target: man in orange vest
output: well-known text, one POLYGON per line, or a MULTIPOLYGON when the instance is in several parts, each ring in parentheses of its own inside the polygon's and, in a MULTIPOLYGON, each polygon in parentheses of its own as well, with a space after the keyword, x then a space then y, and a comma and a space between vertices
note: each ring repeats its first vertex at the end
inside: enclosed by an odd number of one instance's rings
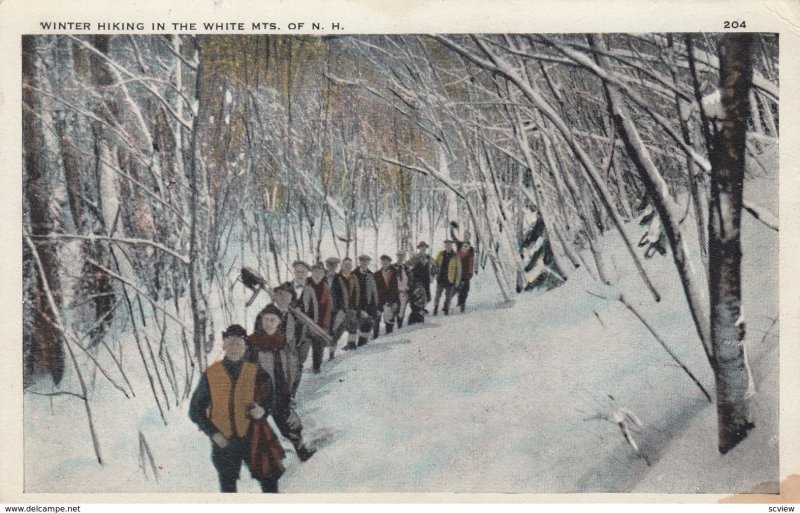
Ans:
MULTIPOLYGON (((211 364, 203 374, 191 400, 189 414, 192 421, 211 439, 212 449, 211 459, 218 474, 221 492, 228 493, 236 492, 242 461, 247 461, 249 445, 248 431, 251 420, 264 418, 269 411, 270 397, 265 398, 261 404, 256 404, 254 400, 257 380, 269 379, 259 368, 257 364, 243 360, 246 353, 246 331, 242 326, 234 324, 228 327, 222 334, 224 358, 211 364)), ((263 492, 277 492, 277 479, 263 478, 259 479, 263 492)))

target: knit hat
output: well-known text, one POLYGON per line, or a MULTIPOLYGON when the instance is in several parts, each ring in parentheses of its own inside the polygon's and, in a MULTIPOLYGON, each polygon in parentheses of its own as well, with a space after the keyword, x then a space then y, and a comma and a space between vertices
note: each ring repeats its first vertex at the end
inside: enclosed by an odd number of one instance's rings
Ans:
POLYGON ((430 246, 424 241, 420 241, 417 245, 417 247, 418 249, 423 248, 427 248, 430 246))
POLYGON ((330 257, 328 257, 325 261, 326 264, 331 265, 335 264, 339 264, 341 261, 338 257, 332 256, 330 257))
POLYGON ((239 324, 233 324, 228 327, 222 334, 222 338, 233 337, 239 337, 246 338, 247 336, 246 330, 239 324))
POLYGON ((381 262, 382 261, 386 261, 391 262, 392 260, 393 259, 389 256, 385 254, 380 257, 381 262))
POLYGON ((359 261, 371 261, 371 257, 370 257, 367 255, 362 255, 358 257, 359 261))
POLYGON ((325 270, 325 267, 322 262, 317 262, 312 266, 310 270, 313 271, 319 269, 319 270, 325 270))
POLYGON ((278 307, 273 304, 269 304, 259 313, 259 317, 267 314, 271 314, 276 316, 282 318, 283 314, 278 307))

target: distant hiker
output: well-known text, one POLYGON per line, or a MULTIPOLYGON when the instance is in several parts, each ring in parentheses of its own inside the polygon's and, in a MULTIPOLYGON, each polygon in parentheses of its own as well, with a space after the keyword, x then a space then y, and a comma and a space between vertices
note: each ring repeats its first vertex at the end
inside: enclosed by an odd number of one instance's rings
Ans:
POLYGON ((422 286, 426 294, 426 303, 430 301, 431 297, 430 285, 432 273, 431 264, 431 259, 427 252, 429 247, 426 242, 422 241, 417 244, 417 253, 409 260, 410 276, 412 280, 422 286))
MULTIPOLYGON (((411 312, 408 321, 408 325, 411 325, 424 322, 424 316, 427 312, 425 309, 428 299, 424 286, 415 277, 414 272, 408 274, 408 302, 411 312)), ((426 276, 429 278, 429 274, 426 276)))
POLYGON ((374 323, 379 321, 375 318, 379 315, 378 308, 378 296, 377 289, 373 273, 370 272, 368 268, 371 258, 366 255, 359 256, 359 267, 352 274, 356 280, 356 317, 355 321, 351 327, 350 335, 346 349, 354 349, 367 343, 374 323), (357 332, 357 346, 351 346, 351 337, 357 332))
POLYGON ((334 359, 338 341, 346 329, 346 321, 349 308, 349 296, 350 290, 347 285, 345 277, 340 273, 336 272, 339 265, 340 261, 337 257, 330 257, 325 261, 326 269, 325 279, 330 293, 332 305, 331 321, 329 327, 329 332, 333 340, 332 344, 329 348, 329 360, 334 359))
POLYGON ((348 309, 345 324, 345 329, 348 333, 347 340, 344 350, 356 349, 360 321, 359 316, 359 307, 360 299, 358 279, 352 271, 353 261, 347 256, 341 263, 341 275, 347 287, 347 299, 348 309))
POLYGON ((461 259, 462 267, 462 275, 461 284, 458 290, 458 305, 463 313, 467 296, 470 289, 470 281, 473 275, 477 273, 477 269, 474 264, 475 258, 475 249, 471 242, 471 233, 468 229, 464 233, 463 240, 459 239, 456 232, 459 227, 458 223, 454 221, 450 223, 450 230, 451 238, 456 244, 456 248, 461 259), (469 246, 469 250, 464 250, 464 244, 469 246))
MULTIPOLYGON (((311 270, 311 277, 307 280, 314 291, 317 301, 319 314, 317 319, 317 323, 326 333, 329 329, 332 311, 332 303, 330 294, 325 277, 325 268, 322 263, 316 263, 311 270)), ((311 335, 312 349, 312 358, 313 372, 316 374, 320 373, 324 353, 325 341, 319 337, 311 335)))
MULTIPOLYGON (((318 301, 315 293, 308 281, 310 266, 304 262, 299 260, 292 263, 292 267, 294 275, 294 280, 283 284, 292 291, 291 305, 298 309, 315 322, 319 323, 320 314, 318 301)), ((302 376, 302 370, 309 353, 312 336, 308 327, 297 321, 291 334, 294 339, 293 344, 296 348, 298 357, 297 366, 297 376, 294 388, 295 393, 302 376)))
MULTIPOLYGON (((385 332, 388 334, 393 332, 395 319, 399 304, 399 296, 397 271, 391 264, 392 260, 390 256, 386 255, 380 256, 381 268, 374 273, 378 294, 378 303, 379 311, 383 312, 383 317, 385 324, 385 332)), ((378 336, 380 326, 378 322, 373 328, 374 336, 378 336)))
POLYGON ((273 386, 272 414, 276 424, 283 435, 292 443, 299 459, 306 462, 315 452, 304 444, 302 434, 303 426, 300 418, 293 407, 292 388, 296 371, 296 357, 281 330, 289 314, 285 309, 288 305, 286 298, 289 294, 288 290, 279 288, 274 291, 276 301, 266 306, 257 316, 253 334, 247 339, 252 356, 252 361, 256 362, 268 375, 273 386))
MULTIPOLYGON (((247 462, 250 448, 248 434, 253 420, 262 421, 270 411, 271 397, 270 380, 256 364, 244 360, 246 349, 246 331, 241 325, 230 325, 222 334, 224 358, 210 365, 202 375, 191 399, 189 413, 190 419, 210 438, 212 445, 211 460, 218 473, 221 493, 236 493, 242 462, 247 462), (256 397, 257 386, 262 387, 263 393, 256 397)), ((270 475, 258 478, 263 492, 276 492, 280 472, 276 471, 277 477, 270 475)))
POLYGON ((451 300, 456 288, 460 284, 461 274, 461 261, 457 254, 453 249, 454 240, 448 239, 444 241, 445 249, 439 252, 434 259, 434 267, 437 283, 433 314, 434 316, 438 314, 439 302, 443 291, 445 295, 443 310, 444 315, 449 315, 449 309, 451 300))
POLYGON ((460 243, 458 254, 461 262, 461 279, 458 288, 458 299, 457 304, 463 314, 465 308, 466 300, 470 290, 470 283, 474 270, 474 249, 467 240, 460 243))
POLYGON ((397 276, 398 294, 399 300, 396 317, 396 321, 398 329, 402 328, 403 326, 406 311, 409 301, 409 290, 410 284, 408 267, 405 263, 406 252, 400 250, 397 254, 397 263, 395 264, 395 268, 397 276))

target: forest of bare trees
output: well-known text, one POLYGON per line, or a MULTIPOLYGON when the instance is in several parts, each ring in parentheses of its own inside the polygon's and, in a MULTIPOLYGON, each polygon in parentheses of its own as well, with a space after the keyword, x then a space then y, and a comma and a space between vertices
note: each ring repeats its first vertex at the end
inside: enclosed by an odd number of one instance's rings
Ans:
POLYGON ((769 34, 491 35, 309 37, 164 35, 27 36, 23 38, 23 164, 24 380, 30 393, 69 395, 83 402, 98 462, 103 460, 92 417, 91 388, 100 380, 118 389, 120 399, 146 393, 162 414, 186 400, 220 329, 240 318, 234 289, 240 267, 250 264, 275 285, 285 278, 293 259, 321 260, 323 240, 341 257, 379 251, 363 244, 391 228, 400 251, 458 221, 474 234, 480 271, 489 274, 506 302, 528 289, 550 290, 579 273, 589 273, 607 299, 620 302, 646 322, 618 285, 600 240, 608 232, 617 232, 652 302, 663 298, 642 262, 665 253, 677 270, 697 337, 684 343, 702 345, 715 378, 715 394, 702 390, 718 407, 720 453, 730 451, 757 422, 747 408, 750 388, 741 300, 739 228, 743 214, 756 218, 766 229, 778 231, 778 220, 762 205, 742 200, 747 173, 758 173, 765 153, 778 150, 778 36, 769 34), (133 390, 130 374, 145 372, 150 390, 133 390), (639 239, 642 225, 651 236, 639 239))

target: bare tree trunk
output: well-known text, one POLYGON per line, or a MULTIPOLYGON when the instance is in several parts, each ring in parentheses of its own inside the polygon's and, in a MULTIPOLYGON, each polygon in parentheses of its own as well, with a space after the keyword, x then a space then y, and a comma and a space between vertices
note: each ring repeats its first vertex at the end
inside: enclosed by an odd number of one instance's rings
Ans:
POLYGON ((713 364, 716 381, 718 421, 719 450, 723 455, 737 445, 754 425, 751 421, 748 401, 749 377, 744 341, 745 329, 741 305, 741 249, 740 230, 745 162, 745 146, 749 104, 748 92, 752 84, 752 53, 753 35, 749 33, 724 34, 719 45, 720 87, 723 118, 720 130, 713 139, 715 145, 711 149, 711 190, 709 222, 709 292, 711 304, 711 339, 714 359, 713 364))
MULTIPOLYGON (((43 113, 41 95, 32 89, 41 89, 43 78, 42 62, 35 45, 38 37, 27 36, 22 38, 23 103, 22 129, 25 182, 24 191, 27 204, 26 212, 32 236, 49 234, 53 230, 54 224, 49 206, 49 180, 53 180, 47 167, 44 131, 41 120, 36 113, 43 113)), ((37 239, 35 249, 42 264, 31 271, 36 275, 32 298, 33 320, 25 335, 28 350, 25 365, 26 384, 39 375, 49 375, 57 385, 62 380, 65 364, 65 357, 62 337, 50 321, 56 317, 53 308, 57 308, 60 301, 57 258, 54 242, 46 239, 37 239), (52 305, 48 302, 47 293, 48 286, 52 296, 52 305)))

